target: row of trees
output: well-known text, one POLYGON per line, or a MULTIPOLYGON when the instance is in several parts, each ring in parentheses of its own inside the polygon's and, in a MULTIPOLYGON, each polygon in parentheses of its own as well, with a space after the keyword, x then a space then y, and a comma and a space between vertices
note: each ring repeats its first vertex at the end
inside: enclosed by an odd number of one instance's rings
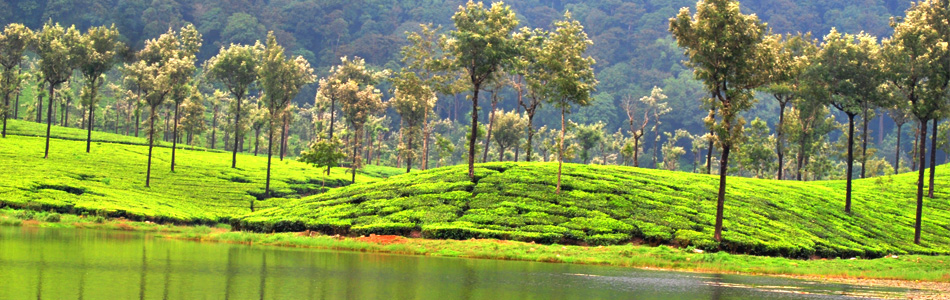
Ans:
POLYGON ((782 162, 785 142, 783 132, 785 109, 790 106, 799 108, 798 114, 811 114, 825 105, 836 108, 848 117, 846 172, 847 177, 845 211, 852 212, 851 185, 854 159, 855 117, 862 116, 862 177, 866 175, 868 119, 877 109, 892 109, 899 115, 911 114, 919 125, 918 160, 921 164, 918 175, 917 196, 917 217, 914 241, 919 244, 924 192, 925 158, 928 121, 935 131, 931 141, 929 197, 933 197, 937 122, 945 116, 950 100, 947 89, 950 82, 950 50, 946 46, 950 30, 947 21, 950 16, 950 8, 945 0, 922 1, 913 5, 907 12, 907 17, 893 20, 894 35, 879 43, 877 38, 865 33, 855 35, 842 33, 833 29, 820 43, 803 34, 784 36, 771 34, 766 25, 753 15, 741 14, 738 0, 705 0, 698 2, 695 15, 685 8, 670 22, 670 30, 689 59, 688 64, 695 69, 695 76, 703 81, 707 92, 712 96, 701 103, 710 109, 710 115, 706 120, 713 140, 721 150, 720 185, 718 198, 715 239, 721 239, 722 214, 730 152, 747 137, 742 133, 745 122, 741 114, 753 106, 755 90, 760 89, 773 95, 781 108, 776 151, 779 162, 777 178, 782 179, 782 162))

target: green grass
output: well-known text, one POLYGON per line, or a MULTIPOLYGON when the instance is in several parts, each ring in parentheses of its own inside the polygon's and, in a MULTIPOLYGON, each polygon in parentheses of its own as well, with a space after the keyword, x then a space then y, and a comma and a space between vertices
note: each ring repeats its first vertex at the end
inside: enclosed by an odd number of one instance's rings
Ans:
MULTIPOLYGON (((8 135, 28 136, 45 138, 47 126, 46 123, 39 123, 10 119, 8 123, 7 131, 8 135)), ((143 129, 140 133, 142 137, 129 136, 107 132, 93 131, 91 139, 92 142, 111 143, 134 145, 148 145, 148 139, 145 137, 147 129, 143 129)), ((53 125, 50 131, 51 138, 79 141, 85 142, 87 138, 87 130, 79 128, 57 126, 53 125)), ((226 152, 218 149, 213 150, 200 147, 189 146, 179 143, 179 148, 184 148, 192 150, 200 150, 222 152, 226 152)), ((162 147, 171 148, 171 142, 154 141, 156 147, 162 147)))
MULTIPOLYGON (((0 177, 0 206, 22 207, 45 211, 51 209, 64 213, 79 213, 153 221, 187 223, 209 223, 224 222, 250 212, 251 201, 263 197, 266 166, 266 156, 238 155, 238 169, 231 169, 231 154, 205 151, 178 150, 176 172, 170 172, 170 148, 154 148, 151 187, 144 187, 148 147, 144 146, 99 142, 93 143, 91 153, 85 153, 85 142, 54 138, 51 142, 50 159, 43 159, 45 139, 40 137, 10 135, 0 141, 0 163, 3 167, 0 177)), ((254 202, 257 209, 273 206, 286 200, 322 192, 331 187, 349 184, 350 176, 344 168, 334 168, 326 179, 322 171, 305 164, 289 159, 282 161, 274 158, 271 187, 277 198, 254 202), (327 187, 322 187, 324 179, 327 187)), ((359 173, 356 180, 360 182, 375 181, 379 178, 359 173)), ((104 133, 93 133, 98 136, 114 137, 104 133)), ((133 140, 119 135, 116 139, 133 140)))
POLYGON ((247 215, 236 226, 245 229, 265 232, 311 230, 336 234, 408 234, 418 231, 423 237, 439 239, 491 238, 546 243, 609 245, 633 242, 656 245, 661 244, 747 254, 801 258, 814 257, 879 257, 889 254, 950 254, 950 206, 948 202, 948 167, 938 167, 936 199, 925 199, 922 245, 913 244, 916 173, 854 181, 853 214, 844 214, 844 183, 840 181, 816 182, 778 181, 729 177, 722 244, 712 240, 718 176, 614 166, 565 165, 563 194, 555 195, 556 163, 491 163, 477 166, 475 183, 468 179, 466 166, 454 166, 393 177, 381 182, 355 185, 333 190, 327 193, 292 201, 247 215))

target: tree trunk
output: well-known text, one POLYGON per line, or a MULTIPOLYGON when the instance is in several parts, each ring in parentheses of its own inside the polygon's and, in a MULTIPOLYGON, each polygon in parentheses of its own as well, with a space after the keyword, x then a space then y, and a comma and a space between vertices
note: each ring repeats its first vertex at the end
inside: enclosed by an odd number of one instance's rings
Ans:
POLYGON ((777 175, 777 180, 783 180, 784 176, 783 172, 784 168, 784 132, 783 128, 784 120, 784 112, 786 108, 787 102, 780 102, 780 110, 779 121, 776 127, 776 133, 777 137, 776 142, 776 150, 778 162, 777 175))
POLYGON ((731 145, 725 144, 724 142, 723 146, 722 157, 720 163, 720 168, 719 173, 720 176, 717 200, 717 210, 714 234, 714 239, 718 242, 722 242, 723 213, 724 209, 724 202, 726 183, 726 177, 728 165, 728 161, 731 145))
MULTIPOLYGON (((917 152, 920 163, 921 161, 921 166, 918 171, 917 189, 916 200, 917 200, 916 215, 915 232, 914 243, 920 245, 922 218, 923 203, 924 189, 923 191, 925 169, 923 165, 925 159, 926 143, 922 142, 919 142, 917 152)), ((924 141, 927 134, 927 125, 926 127, 927 120, 919 120, 919 130, 921 138, 919 140, 924 141)))
POLYGON ((900 160, 901 144, 901 130, 903 123, 899 124, 897 124, 897 140, 895 152, 895 158, 894 173, 895 175, 899 173, 900 160))
MULTIPOLYGON (((658 127, 656 128, 658 129, 654 130, 655 136, 654 145, 653 143, 654 148, 653 157, 652 168, 656 169, 660 168, 658 166, 658 156, 660 140, 659 128, 658 127)), ((656 126, 659 126, 659 124, 656 124, 656 126)))
MULTIPOLYGON (((413 134, 409 133, 407 136, 407 144, 406 167, 406 173, 409 173, 411 171, 413 151, 413 134)), ((409 126, 410 130, 411 130, 412 126, 409 126)))
POLYGON ((210 149, 215 149, 216 139, 217 117, 218 119, 218 109, 219 109, 217 105, 215 105, 213 109, 212 124, 211 145, 210 149))
POLYGON ((232 168, 236 168, 236 155, 238 151, 239 146, 240 134, 240 130, 239 123, 241 112, 241 95, 236 96, 236 110, 234 126, 234 143, 232 151, 232 168))
POLYGON ((499 145, 499 162, 503 162, 504 160, 504 154, 505 148, 499 145))
POLYGON ((64 102, 62 112, 61 112, 63 117, 61 121, 62 121, 62 126, 64 127, 68 127, 69 106, 71 98, 71 97, 67 96, 64 102))
POLYGON ((94 121, 94 105, 89 105, 88 119, 87 122, 88 127, 87 134, 87 139, 86 152, 90 154, 91 142, 91 135, 93 127, 94 121))
POLYGON ((175 113, 174 111, 173 138, 172 136, 173 142, 173 146, 171 150, 172 151, 171 166, 171 171, 174 172, 175 170, 176 156, 176 152, 178 140, 178 134, 179 114, 179 110, 180 102, 176 102, 174 107, 175 113))
POLYGON ((53 99, 55 99, 54 88, 54 84, 50 83, 49 86, 49 90, 50 100, 47 106, 47 128, 45 148, 44 159, 48 158, 49 154, 50 136, 51 131, 52 119, 53 99))
MULTIPOLYGON (((352 140, 353 142, 353 163, 351 167, 352 171, 351 178, 351 183, 355 183, 355 175, 357 171, 358 161, 358 153, 360 141, 360 129, 354 130, 354 135, 352 140)), ((353 126, 356 127, 358 126, 353 126)))
POLYGON ((18 114, 19 105, 20 95, 21 94, 19 91, 16 93, 16 97, 13 111, 14 113, 14 119, 19 119, 18 114))
MULTIPOLYGON (((707 174, 711 175, 711 161, 714 145, 714 143, 711 139, 709 142, 707 154, 706 164, 706 168, 707 174)), ((711 130, 710 133, 712 134, 711 130)))
POLYGON ((638 161, 639 155, 639 140, 642 136, 642 134, 638 135, 634 132, 634 149, 633 166, 635 167, 639 167, 639 159, 638 161))
POLYGON ((533 137, 535 132, 533 125, 534 114, 529 112, 528 117, 528 135, 526 151, 526 155, 524 161, 529 162, 533 161, 532 160, 533 137))
POLYGON ((259 152, 259 148, 260 134, 261 128, 256 126, 255 131, 254 151, 254 156, 257 156, 259 152))
POLYGON ((566 128, 565 121, 565 112, 566 114, 564 107, 561 110, 561 130, 559 139, 560 141, 558 147, 558 168, 557 179, 556 194, 559 194, 561 190, 562 177, 563 157, 564 140, 566 128))
POLYGON ((4 139, 6 137, 7 121, 9 114, 9 102, 10 95, 6 93, 4 95, 3 111, 3 115, 2 117, 3 121, 2 134, 0 134, 4 139))
POLYGON ((273 143, 273 138, 274 128, 272 120, 269 127, 268 142, 268 154, 267 169, 265 185, 265 198, 270 198, 270 189, 271 167, 273 143))
POLYGON ((282 119, 281 135, 280 148, 280 153, 279 160, 282 161, 285 155, 286 147, 286 139, 287 129, 288 123, 287 116, 285 113, 285 115, 282 119))
POLYGON ((936 152, 938 121, 940 120, 935 118, 932 122, 932 136, 930 156, 930 161, 929 188, 928 197, 932 199, 934 198, 935 169, 936 165, 936 152))
POLYGON ((377 143, 376 156, 376 165, 378 166, 380 165, 381 155, 381 151, 382 137, 382 133, 377 143))
POLYGON ((478 121, 478 97, 480 86, 475 85, 473 92, 472 104, 473 104, 472 112, 471 135, 469 139, 469 153, 468 162, 469 166, 468 171, 470 179, 474 180, 475 145, 477 137, 478 121))
POLYGON ((43 96, 39 91, 39 89, 42 89, 42 85, 39 85, 37 91, 37 103, 36 118, 36 122, 38 123, 42 123, 43 121, 42 115, 43 109, 43 96))
POLYGON ((424 115, 422 126, 423 136, 422 163, 421 170, 428 170, 429 147, 430 133, 431 128, 430 128, 428 120, 428 115, 429 113, 427 109, 424 115))
POLYGON ((488 154, 489 151, 493 125, 497 103, 496 92, 492 90, 491 95, 492 100, 491 105, 491 109, 489 117, 489 121, 484 145, 483 154, 483 163, 487 162, 488 154))
POLYGON ((867 146, 868 142, 867 141, 869 137, 868 130, 868 114, 866 110, 862 119, 862 148, 861 165, 862 163, 861 170, 861 178, 867 178, 866 172, 867 152, 867 146))
MULTIPOLYGON (((331 103, 330 114, 329 135, 329 140, 331 140, 332 142, 334 132, 335 110, 335 100, 332 96, 330 97, 331 103)), ((331 166, 327 166, 327 175, 329 175, 331 170, 331 166)))
POLYGON ((918 120, 918 124, 918 128, 915 128, 915 136, 914 145, 912 149, 911 162, 912 160, 912 170, 917 172, 918 168, 919 157, 922 157, 922 155, 919 155, 921 149, 925 149, 925 147, 918 147, 920 143, 921 138, 920 137, 920 131, 921 133, 920 127, 926 125, 920 125, 919 123, 922 122, 918 120))
POLYGON ((848 146, 847 153, 847 162, 846 185, 846 198, 845 213, 851 213, 851 194, 852 188, 853 166, 853 154, 854 132, 854 115, 848 113, 849 121, 848 146))
POLYGON ((149 120, 150 124, 149 129, 149 147, 148 156, 147 171, 146 178, 145 187, 150 187, 150 177, 151 165, 153 149, 153 142, 155 133, 154 132, 154 120, 156 115, 155 111, 155 107, 150 107, 150 115, 149 120))

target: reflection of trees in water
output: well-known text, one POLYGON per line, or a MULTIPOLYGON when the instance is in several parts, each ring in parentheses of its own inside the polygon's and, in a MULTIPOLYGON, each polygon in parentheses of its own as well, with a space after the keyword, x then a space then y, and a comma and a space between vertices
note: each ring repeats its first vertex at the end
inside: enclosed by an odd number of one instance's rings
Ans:
POLYGON ((83 251, 83 247, 77 245, 78 253, 80 264, 79 276, 78 285, 78 300, 84 300, 85 279, 85 275, 87 270, 85 259, 85 255, 83 251))
POLYGON ((171 273, 170 249, 166 249, 166 258, 164 284, 163 299, 168 299, 169 293, 169 289, 171 273))
POLYGON ((362 287, 361 284, 361 270, 366 266, 361 266, 358 259, 363 255, 341 255, 337 254, 336 257, 344 260, 344 266, 346 282, 345 294, 344 298, 349 299, 360 299, 359 294, 362 287))
POLYGON ((44 253, 41 248, 39 252, 40 254, 40 258, 38 266, 37 289, 36 293, 37 295, 37 299, 42 299, 43 274, 45 269, 45 258, 44 253))
POLYGON ((267 259, 266 252, 262 252, 262 262, 260 276, 260 283, 259 292, 260 298, 258 298, 262 300, 265 299, 265 292, 267 272, 267 259))
POLYGON ((229 300, 235 275, 237 269, 235 265, 235 262, 237 254, 237 249, 233 246, 228 248, 227 264, 226 269, 226 274, 225 291, 225 295, 224 299, 229 300))
POLYGON ((723 281, 723 277, 722 274, 713 274, 713 278, 712 281, 716 283, 712 288, 713 288, 712 293, 710 299, 713 300, 718 300, 721 298, 724 287, 722 285, 723 281))
POLYGON ((142 259, 140 279, 139 299, 145 299, 146 285, 147 264, 146 245, 145 247, 146 239, 142 239, 143 244, 142 245, 142 259))
POLYGON ((461 299, 472 299, 472 295, 477 284, 477 274, 471 265, 475 262, 466 260, 463 264, 459 264, 462 266, 463 277, 461 289, 461 299))

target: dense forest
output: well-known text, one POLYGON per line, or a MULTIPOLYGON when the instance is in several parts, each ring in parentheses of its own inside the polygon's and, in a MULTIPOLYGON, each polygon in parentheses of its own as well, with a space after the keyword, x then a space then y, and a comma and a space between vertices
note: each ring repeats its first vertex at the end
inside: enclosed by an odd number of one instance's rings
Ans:
MULTIPOLYGON (((442 25, 440 34, 452 28, 451 15, 463 1, 173 1, 89 1, 9 1, 0 3, 3 23, 20 23, 37 30, 49 19, 82 31, 94 26, 115 24, 126 49, 118 54, 128 60, 149 40, 170 29, 193 23, 203 40, 195 55, 198 62, 206 61, 228 44, 253 44, 264 39, 270 30, 289 54, 303 56, 322 78, 344 57, 364 58, 367 68, 395 70, 404 65, 400 49, 409 44, 406 33, 419 31, 419 23, 442 25)), ((700 83, 683 63, 685 58, 670 33, 668 21, 680 8, 694 5, 693 1, 518 1, 509 4, 523 27, 550 28, 565 10, 571 12, 593 42, 586 53, 597 61, 593 66, 599 83, 589 106, 578 108, 568 116, 579 136, 597 130, 603 145, 579 142, 569 146, 577 148, 576 162, 585 162, 598 154, 603 162, 631 164, 628 145, 630 117, 621 108, 627 103, 661 90, 648 124, 634 148, 642 148, 637 165, 699 171, 705 163, 702 157, 705 110, 696 101, 706 96, 700 83)), ((910 3, 905 1, 872 1, 825 3, 812 1, 742 1, 743 13, 755 13, 776 33, 810 32, 819 40, 833 28, 846 33, 866 32, 875 37, 890 36, 889 17, 902 15, 910 3)), ((472 109, 464 104, 469 92, 460 91, 452 96, 441 92, 432 117, 431 154, 437 166, 463 162, 464 125, 472 109)), ((205 83, 203 90, 209 100, 204 110, 183 114, 187 143, 232 148, 223 138, 230 138, 229 124, 217 118, 231 108, 219 104, 228 101, 223 87, 205 83), (204 114, 196 121, 194 114, 204 114)), ((901 149, 907 167, 915 169, 916 163, 909 154, 915 141, 912 126, 901 126, 906 135, 898 148, 895 123, 880 110, 869 128, 874 175, 888 172, 883 163, 895 164, 896 149, 901 149)), ((314 108, 327 110, 313 100, 319 84, 305 85, 293 101, 298 111, 288 127, 287 151, 294 156, 304 150, 314 135, 314 108)), ((845 178, 841 167, 844 154, 842 113, 832 109, 827 112, 838 121, 826 123, 828 138, 816 148, 827 159, 814 161, 810 179, 845 178)), ((376 160, 391 165, 405 165, 400 153, 400 127, 405 124, 395 109, 383 111, 384 118, 369 120, 370 136, 382 136, 376 160)), ((131 125, 134 111, 143 114, 143 108, 120 104, 124 88, 117 68, 109 71, 100 105, 106 119, 113 113, 114 121, 94 124, 114 130, 131 125), (128 120, 118 120, 123 113, 128 120)), ((753 108, 745 114, 750 120, 752 140, 772 144, 779 117, 779 105, 764 91, 753 108)), ((539 132, 538 152, 541 160, 551 159, 552 130, 559 126, 557 109, 542 105, 533 121, 539 132)), ((483 94, 482 111, 521 111, 516 88, 504 85, 483 94)), ((81 101, 70 101, 71 97, 79 98, 82 77, 76 76, 65 84, 62 123, 78 127, 83 120, 81 101)), ((17 117, 35 119, 36 76, 28 77, 17 108, 17 117)), ((263 122, 251 115, 249 129, 254 134, 243 149, 257 153, 263 122)), ((738 175, 761 177, 776 167, 754 167, 751 161, 746 168, 733 169, 738 175)), ((377 84, 385 100, 393 97, 393 83, 385 80, 377 84)), ((24 70, 38 59, 28 51, 24 70)), ((488 123, 494 114, 479 113, 479 122, 488 123)), ((252 102, 261 91, 255 85, 248 93, 252 102)), ((500 157, 489 144, 490 160, 500 157)), ((509 152, 519 152, 524 146, 507 147, 509 152)), ((165 121, 167 110, 157 116, 165 121)), ((168 132, 166 122, 158 131, 168 132)), ((941 138, 938 147, 947 147, 941 138)), ((509 153, 509 160, 518 155, 509 153)))

